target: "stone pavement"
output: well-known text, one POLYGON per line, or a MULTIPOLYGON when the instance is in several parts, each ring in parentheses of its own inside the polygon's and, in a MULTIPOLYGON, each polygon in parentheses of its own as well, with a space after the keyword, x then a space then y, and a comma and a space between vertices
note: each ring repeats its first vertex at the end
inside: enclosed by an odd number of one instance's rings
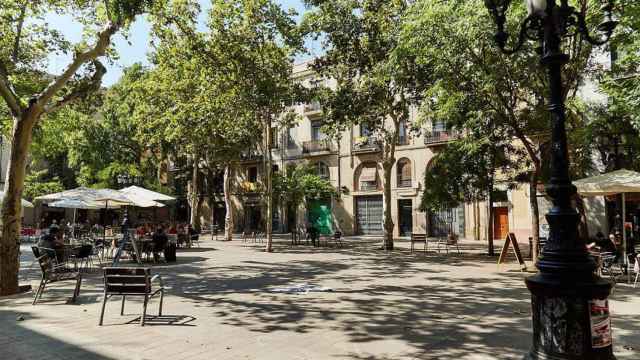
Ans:
MULTIPOLYGON (((407 241, 398 241, 398 250, 388 253, 376 249, 379 244, 370 238, 348 238, 344 249, 291 246, 283 237, 276 242, 275 253, 264 253, 260 244, 233 242, 203 241, 201 248, 178 250, 178 263, 155 266, 153 271, 162 275, 169 288, 164 307, 165 317, 150 320, 147 327, 137 325, 141 308, 140 300, 128 299, 124 316, 119 315, 119 298, 108 302, 104 327, 97 327, 102 292, 101 279, 98 274, 87 275, 77 304, 65 303, 72 291, 71 284, 52 285, 44 294, 42 303, 31 306, 32 293, 0 299, 0 360, 27 359, 235 359, 521 359, 531 342, 529 296, 523 282, 524 275, 513 262, 498 273, 494 259, 481 254, 483 247, 479 242, 463 243, 463 254, 409 253, 407 241), (273 290, 297 284, 305 284, 329 287, 334 291, 290 294, 273 290)), ((611 299, 616 353, 620 360, 640 358, 640 290, 619 283, 611 299)), ((37 274, 28 246, 23 246, 21 278, 37 286, 37 274)), ((156 300, 148 307, 151 314, 158 309, 156 300)))

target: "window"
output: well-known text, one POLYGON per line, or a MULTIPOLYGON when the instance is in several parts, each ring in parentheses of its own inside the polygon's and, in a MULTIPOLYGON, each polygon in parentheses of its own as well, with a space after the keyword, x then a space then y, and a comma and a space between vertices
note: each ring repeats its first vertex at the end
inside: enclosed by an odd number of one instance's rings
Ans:
POLYGON ((257 167, 253 166, 255 167, 249 167, 247 177, 249 182, 252 183, 256 183, 257 181, 258 170, 257 167))
POLYGON ((407 129, 406 122, 402 121, 399 125, 398 144, 399 145, 408 145, 409 143, 408 133, 407 129))
POLYGON ((271 128, 270 139, 271 149, 277 149, 278 147, 278 138, 277 133, 278 135, 277 127, 273 127, 271 128))
POLYGON ((360 136, 367 136, 367 137, 371 135, 371 132, 368 125, 366 124, 360 124, 360 136))
POLYGON ((325 135, 322 131, 322 124, 320 121, 316 121, 311 123, 311 137, 313 141, 317 141, 325 139, 325 135))
POLYGON ((295 128, 293 127, 289 127, 287 133, 287 144, 288 148, 295 148, 296 146, 294 138, 295 128))
POLYGON ((404 187, 412 187, 412 172, 411 163, 409 159, 403 158, 398 161, 397 166, 397 185, 399 188, 404 187))
POLYGON ((359 176, 358 183, 360 191, 374 191, 378 189, 378 184, 377 167, 375 163, 370 163, 372 164, 367 164, 362 166, 359 176))
POLYGON ((436 122, 432 124, 432 131, 435 132, 443 132, 447 131, 447 129, 446 124, 442 121, 436 121, 436 122))
POLYGON ((326 180, 330 180, 330 171, 328 166, 323 162, 319 162, 315 164, 316 171, 316 175, 326 180))
POLYGON ((492 201, 495 202, 508 202, 509 200, 508 195, 508 191, 506 190, 494 189, 492 193, 492 201))

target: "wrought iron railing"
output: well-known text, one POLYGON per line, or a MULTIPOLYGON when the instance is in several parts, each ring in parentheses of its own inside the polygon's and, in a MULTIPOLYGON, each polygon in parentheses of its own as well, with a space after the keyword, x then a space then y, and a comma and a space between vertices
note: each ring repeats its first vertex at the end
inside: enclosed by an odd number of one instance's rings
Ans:
POLYGON ((327 151, 335 151, 335 147, 330 139, 323 139, 321 140, 314 140, 303 142, 303 153, 309 153, 327 151))
POLYGON ((425 133, 424 137, 424 141, 425 145, 429 145, 445 143, 449 141, 454 140, 460 135, 458 130, 437 130, 436 131, 432 131, 425 133))

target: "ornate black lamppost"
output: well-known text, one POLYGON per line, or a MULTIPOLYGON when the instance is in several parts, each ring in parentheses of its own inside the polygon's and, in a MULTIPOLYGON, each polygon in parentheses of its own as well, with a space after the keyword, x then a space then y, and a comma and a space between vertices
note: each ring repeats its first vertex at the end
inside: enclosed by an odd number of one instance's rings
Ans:
POLYGON ((542 56, 541 63, 547 70, 550 89, 548 105, 551 116, 552 138, 551 179, 545 190, 553 201, 553 206, 546 217, 550 226, 549 238, 537 264, 540 273, 526 279, 526 284, 532 294, 533 345, 526 359, 572 360, 615 359, 612 349, 611 330, 607 299, 612 285, 595 274, 596 262, 590 257, 584 243, 577 238, 579 217, 571 205, 571 200, 576 191, 570 180, 562 77, 562 69, 570 57, 561 51, 562 39, 577 33, 594 45, 601 45, 607 42, 617 24, 612 18, 613 4, 612 0, 603 5, 604 21, 598 27, 599 37, 592 37, 587 28, 584 14, 569 5, 567 0, 537 0, 525 0, 530 14, 522 24, 517 42, 513 49, 506 49, 508 35, 505 29, 506 13, 512 0, 485 0, 485 4, 493 17, 498 28, 495 38, 501 50, 508 54, 517 52, 527 40, 540 41, 542 56))

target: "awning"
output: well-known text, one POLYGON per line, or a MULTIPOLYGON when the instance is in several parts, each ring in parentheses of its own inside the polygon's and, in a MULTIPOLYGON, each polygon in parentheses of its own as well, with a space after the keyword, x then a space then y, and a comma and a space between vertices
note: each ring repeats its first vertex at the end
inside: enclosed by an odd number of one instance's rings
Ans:
POLYGON ((375 182, 377 179, 377 168, 375 167, 371 167, 369 168, 363 168, 360 177, 360 181, 363 182, 375 182))
POLYGON ((640 173, 633 171, 623 169, 604 174, 578 180, 573 182, 577 189, 578 193, 582 196, 597 196, 618 194, 640 192, 640 173))

